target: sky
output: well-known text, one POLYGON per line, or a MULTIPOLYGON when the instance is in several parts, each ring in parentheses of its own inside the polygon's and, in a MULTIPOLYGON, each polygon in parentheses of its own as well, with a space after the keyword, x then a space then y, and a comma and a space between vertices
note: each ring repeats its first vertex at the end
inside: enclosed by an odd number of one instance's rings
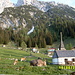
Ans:
MULTIPOLYGON (((55 1, 57 3, 61 3, 66 4, 75 8, 75 0, 37 0, 40 1, 47 1, 45 2, 49 1, 47 2, 51 1, 55 1)), ((17 3, 17 0, 9 0, 12 1, 13 3, 17 3)))

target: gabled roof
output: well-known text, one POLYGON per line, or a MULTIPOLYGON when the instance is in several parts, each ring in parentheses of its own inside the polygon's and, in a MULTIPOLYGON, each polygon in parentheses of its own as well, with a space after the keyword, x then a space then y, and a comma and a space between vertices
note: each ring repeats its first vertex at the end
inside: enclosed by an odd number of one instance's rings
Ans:
POLYGON ((53 58, 66 57, 75 57, 75 50, 58 50, 54 52, 53 58))

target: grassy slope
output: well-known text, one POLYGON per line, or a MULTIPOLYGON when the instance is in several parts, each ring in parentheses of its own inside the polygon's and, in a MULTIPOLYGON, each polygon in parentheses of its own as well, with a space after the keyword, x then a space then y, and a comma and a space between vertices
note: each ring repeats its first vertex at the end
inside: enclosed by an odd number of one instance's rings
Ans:
MULTIPOLYGON (((35 59, 37 59, 39 57, 44 58, 48 58, 47 61, 47 62, 51 62, 51 58, 47 57, 47 56, 40 53, 41 54, 37 54, 33 53, 31 54, 34 56, 36 57, 30 57, 25 58, 28 59, 24 62, 21 62, 20 59, 21 57, 30 56, 30 52, 20 51, 22 50, 16 50, 4 48, 0 47, 0 74, 9 74, 24 75, 31 75, 29 74, 34 75, 58 75, 62 74, 60 75, 64 74, 68 74, 71 73, 67 70, 60 70, 58 69, 58 65, 48 65, 45 67, 34 67, 30 66, 29 61, 35 59), (17 65, 13 65, 14 60, 10 60, 10 58, 16 58, 14 59, 18 58, 19 60, 18 64, 17 65)), ((71 69, 70 71, 72 71, 71 69)))

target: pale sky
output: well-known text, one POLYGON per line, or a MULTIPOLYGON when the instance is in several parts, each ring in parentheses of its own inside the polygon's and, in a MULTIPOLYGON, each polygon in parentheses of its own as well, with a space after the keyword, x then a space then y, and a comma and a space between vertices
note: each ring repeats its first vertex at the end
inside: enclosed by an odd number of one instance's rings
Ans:
MULTIPOLYGON (((45 2, 49 1, 47 2, 51 1, 55 1, 57 3, 61 3, 66 4, 70 6, 75 7, 75 0, 37 0, 40 1, 47 1, 45 2)), ((14 3, 17 3, 17 0, 10 0, 14 3)))

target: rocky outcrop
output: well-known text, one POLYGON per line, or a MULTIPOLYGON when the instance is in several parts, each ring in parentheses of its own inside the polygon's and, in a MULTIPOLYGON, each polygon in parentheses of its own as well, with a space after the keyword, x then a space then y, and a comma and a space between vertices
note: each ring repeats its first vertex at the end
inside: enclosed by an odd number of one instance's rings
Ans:
POLYGON ((9 0, 0 0, 0 13, 2 13, 4 9, 4 8, 9 7, 14 7, 14 4, 9 0))
POLYGON ((32 5, 36 2, 38 1, 36 0, 18 0, 17 4, 16 5, 16 6, 27 5, 32 5))

